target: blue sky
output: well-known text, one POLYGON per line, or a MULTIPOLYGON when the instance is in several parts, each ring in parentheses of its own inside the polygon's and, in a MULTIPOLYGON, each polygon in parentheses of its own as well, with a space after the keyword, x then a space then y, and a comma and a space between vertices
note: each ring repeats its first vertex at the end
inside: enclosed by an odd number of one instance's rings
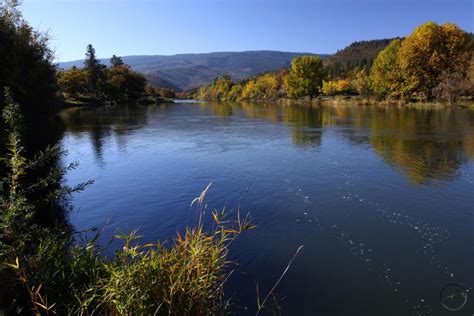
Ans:
POLYGON ((52 38, 51 46, 55 49, 58 61, 83 59, 86 45, 92 43, 99 57, 109 57, 113 54, 126 55, 196 53, 217 51, 274 50, 320 53, 333 53, 355 41, 408 35, 416 26, 430 20, 440 23, 454 22, 465 30, 473 32, 474 15, 473 0, 352 0, 294 0, 290 1, 252 0, 65 0, 24 0, 20 8, 32 26, 42 31, 49 31, 52 38))

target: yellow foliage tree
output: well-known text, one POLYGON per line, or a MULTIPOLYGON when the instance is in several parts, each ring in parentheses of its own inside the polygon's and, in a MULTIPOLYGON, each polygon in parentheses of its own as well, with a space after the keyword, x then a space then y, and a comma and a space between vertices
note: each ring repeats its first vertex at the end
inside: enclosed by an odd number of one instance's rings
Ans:
POLYGON ((260 94, 262 99, 270 99, 276 97, 276 95, 278 91, 278 83, 276 75, 272 73, 271 73, 263 75, 257 78, 256 83, 257 90, 258 90, 260 94))
POLYGON ((241 98, 245 100, 253 99, 255 97, 256 85, 255 80, 249 80, 245 85, 242 91, 242 93, 241 98))
POLYGON ((86 91, 87 80, 87 76, 85 70, 80 68, 72 67, 71 69, 63 71, 58 72, 58 84, 61 90, 62 91, 73 96, 77 96, 78 94, 85 93, 86 91))
POLYGON ((329 81, 323 81, 323 84, 321 90, 324 95, 332 95, 348 93, 350 91, 351 85, 349 81, 344 79, 343 80, 329 81))
POLYGON ((334 81, 323 81, 321 91, 323 94, 328 96, 337 94, 336 93, 336 82, 334 81))
POLYGON ((404 78, 403 93, 422 93, 426 98, 430 99, 433 94, 433 90, 440 82, 441 75, 446 72, 450 73, 453 72, 467 70, 472 54, 472 50, 471 41, 469 35, 454 24, 448 23, 440 26, 433 22, 428 22, 416 28, 402 43, 398 55, 398 60, 400 68, 404 78))
POLYGON ((313 97, 319 94, 325 74, 322 61, 318 56, 301 56, 292 60, 291 65, 291 70, 289 75, 285 77, 284 83, 285 85, 285 89, 289 97, 293 98, 307 96, 313 97))
POLYGON ((395 39, 384 49, 380 52, 374 61, 371 71, 370 78, 371 76, 372 87, 375 93, 380 96, 392 95, 397 95, 402 91, 403 85, 403 78, 398 59, 398 55, 402 42, 400 39, 395 39))
POLYGON ((351 87, 350 83, 348 80, 342 79, 344 80, 338 80, 336 83, 336 91, 339 93, 345 93, 349 92, 349 91, 351 87))

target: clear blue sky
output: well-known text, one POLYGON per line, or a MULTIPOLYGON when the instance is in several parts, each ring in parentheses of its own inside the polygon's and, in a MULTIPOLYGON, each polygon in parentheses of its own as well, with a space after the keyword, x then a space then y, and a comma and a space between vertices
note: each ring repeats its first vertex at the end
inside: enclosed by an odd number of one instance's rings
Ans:
POLYGON ((99 57, 109 57, 113 54, 124 55, 195 53, 217 51, 274 50, 320 53, 333 53, 354 41, 407 35, 418 25, 430 20, 440 23, 453 22, 468 31, 473 32, 474 15, 473 0, 312 0, 291 0, 285 1, 255 0, 63 0, 24 0, 21 9, 31 25, 43 31, 49 30, 53 39, 51 43, 59 61, 83 59, 86 44, 93 44, 99 57))

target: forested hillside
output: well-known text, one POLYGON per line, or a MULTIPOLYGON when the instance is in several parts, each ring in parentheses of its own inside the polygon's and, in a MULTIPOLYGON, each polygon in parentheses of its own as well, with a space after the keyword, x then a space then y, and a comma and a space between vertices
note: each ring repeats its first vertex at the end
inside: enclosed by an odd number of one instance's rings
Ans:
MULTIPOLYGON (((144 74, 152 85, 175 89, 176 90, 188 90, 202 85, 211 83, 215 78, 224 75, 230 75, 233 79, 238 80, 244 79, 265 72, 277 70, 284 67, 289 67, 292 59, 304 53, 283 52, 275 51, 246 51, 244 52, 222 52, 199 54, 183 54, 168 56, 154 55, 156 56, 124 56, 123 61, 135 70, 144 74)), ((80 67, 83 63, 82 59, 77 61, 60 63, 59 67, 67 69, 73 66, 80 67)), ((108 61, 104 59, 100 61, 106 65, 108 61)), ((322 58, 327 57, 327 55, 320 55, 322 58)))
POLYGON ((369 68, 379 52, 383 50, 394 38, 390 39, 383 39, 364 41, 358 41, 351 44, 344 49, 340 50, 330 57, 325 60, 324 63, 331 77, 343 77, 349 72, 356 68, 369 68))

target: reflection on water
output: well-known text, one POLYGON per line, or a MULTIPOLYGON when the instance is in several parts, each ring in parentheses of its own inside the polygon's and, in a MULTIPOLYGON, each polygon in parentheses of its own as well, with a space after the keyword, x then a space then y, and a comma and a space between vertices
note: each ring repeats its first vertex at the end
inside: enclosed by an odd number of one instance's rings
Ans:
MULTIPOLYGON (((425 109, 384 107, 340 106, 282 106, 246 103, 218 104, 201 103, 138 107, 71 109, 61 114, 66 128, 61 144, 70 154, 66 161, 78 160, 80 167, 68 175, 67 181, 75 183, 91 178, 96 181, 92 187, 73 198, 76 211, 71 214, 72 223, 80 228, 102 225, 109 218, 113 222, 105 231, 105 237, 112 236, 115 229, 138 228, 147 239, 165 239, 192 222, 189 203, 211 180, 214 184, 207 196, 210 207, 227 207, 230 213, 238 207, 251 213, 258 227, 236 242, 231 253, 240 264, 229 284, 227 291, 239 309, 237 314, 251 314, 255 304, 255 281, 259 281, 261 293, 267 291, 299 245, 304 244, 304 249, 275 294, 286 297, 282 304, 283 314, 320 315, 446 315, 439 302, 439 292, 446 284, 455 283, 470 290, 474 283, 474 233, 474 111, 466 109, 425 109)), ((462 311, 474 310, 473 298, 462 311)))
MULTIPOLYGON (((351 126, 351 128, 337 131, 338 135, 354 142, 370 144, 376 152, 388 163, 399 169, 414 183, 420 184, 426 181, 448 179, 454 176, 462 163, 469 159, 474 159, 474 111, 463 109, 432 109, 359 107, 341 106, 289 106, 259 105, 251 103, 213 104, 202 103, 198 105, 206 112, 210 110, 218 117, 231 117, 235 115, 243 115, 248 119, 266 120, 272 122, 282 122, 291 126, 291 139, 294 146, 320 146, 324 127, 339 126, 351 126), (369 130, 368 134, 359 132, 369 130)), ((63 112, 61 116, 70 133, 88 133, 98 159, 102 158, 102 141, 113 133, 120 143, 125 146, 127 134, 146 125, 149 116, 169 109, 174 106, 170 104, 145 108, 137 107, 85 109, 81 110, 71 109, 63 112)))
POLYGON ((474 118, 471 111, 455 111, 451 110, 437 111, 431 111, 412 111, 408 113, 397 111, 386 114, 386 119, 382 121, 372 120, 371 128, 372 132, 371 143, 375 150, 389 163, 401 168, 414 183, 422 183, 428 180, 435 180, 448 179, 453 176, 466 159, 472 159, 469 149, 473 147, 474 143, 469 143, 471 137, 468 133, 473 130, 474 118), (386 131, 390 131, 389 135, 386 131))
POLYGON ((350 129, 342 130, 339 134, 351 141, 370 144, 379 155, 388 163, 400 169, 412 181, 419 184, 425 181, 448 179, 453 176, 464 161, 474 158, 474 111, 462 109, 424 109, 391 107, 383 108, 374 107, 328 106, 288 106, 258 105, 250 103, 235 104, 201 104, 204 109, 211 108, 215 115, 224 117, 231 116, 235 113, 244 113, 247 118, 254 119, 260 119, 291 124, 291 135, 293 144, 299 146, 319 146, 321 142, 323 127, 351 125, 350 129), (359 137, 359 131, 367 128, 370 134, 359 137))

